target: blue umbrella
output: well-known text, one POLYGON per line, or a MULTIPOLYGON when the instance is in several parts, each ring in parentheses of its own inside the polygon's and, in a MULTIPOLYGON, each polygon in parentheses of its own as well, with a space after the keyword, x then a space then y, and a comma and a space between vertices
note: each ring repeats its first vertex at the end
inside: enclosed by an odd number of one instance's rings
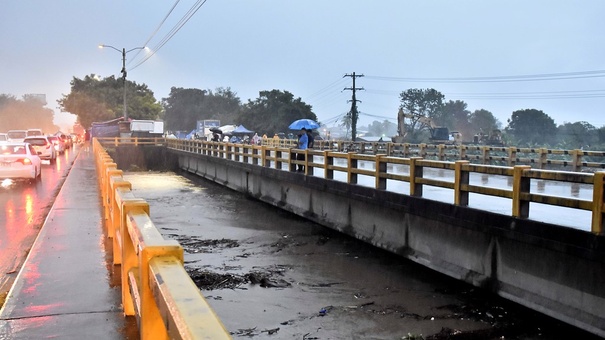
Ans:
POLYGON ((318 123, 313 120, 309 119, 300 119, 293 122, 289 125, 289 129, 296 130, 301 130, 302 128, 309 129, 317 129, 321 126, 318 123))

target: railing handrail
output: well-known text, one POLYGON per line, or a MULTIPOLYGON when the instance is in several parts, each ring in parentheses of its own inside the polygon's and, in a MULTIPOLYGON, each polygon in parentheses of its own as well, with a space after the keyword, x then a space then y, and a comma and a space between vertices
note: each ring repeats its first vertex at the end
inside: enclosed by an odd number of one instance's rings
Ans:
MULTIPOLYGON (((92 138, 99 184, 103 204, 104 218, 109 237, 113 239, 113 256, 115 265, 120 265, 122 300, 125 315, 135 315, 138 323, 141 339, 169 338, 174 339, 231 339, 230 335, 185 270, 183 265, 184 261, 183 248, 177 241, 164 239, 149 217, 149 203, 133 195, 130 182, 123 179, 122 173, 97 138, 92 138)), ((136 145, 146 145, 136 139, 136 145)), ((115 140, 116 146, 122 144, 120 140, 115 140)))
POLYGON ((340 152, 329 150, 301 150, 289 148, 226 143, 217 143, 202 141, 169 140, 166 144, 168 148, 267 167, 272 167, 279 170, 294 170, 297 165, 305 165, 305 174, 311 174, 313 168, 323 168, 325 179, 334 179, 334 171, 347 173, 347 184, 357 184, 358 175, 374 176, 375 182, 375 189, 385 190, 387 186, 387 179, 409 183, 410 191, 408 195, 422 197, 422 185, 430 185, 454 190, 454 205, 468 206, 469 193, 474 193, 512 199, 512 217, 529 218, 529 206, 531 202, 591 211, 592 215, 591 232, 601 235, 604 231, 604 201, 605 189, 603 183, 605 172, 585 173, 550 170, 534 169, 527 165, 501 166, 472 164, 467 160, 459 160, 455 162, 436 160, 429 160, 418 157, 401 158, 379 154, 373 156, 351 152, 340 152), (575 198, 559 197, 530 192, 530 179, 540 179, 573 183, 593 184, 593 201, 575 198), (512 181, 512 190, 469 184, 470 173, 499 175, 509 177, 512 181), (454 171, 454 181, 444 181, 423 177, 423 168, 454 171), (386 170, 388 165, 406 165, 410 167, 409 176, 391 173, 386 170), (359 162, 372 162, 375 170, 369 170, 359 167, 359 162), (334 159, 346 160, 346 166, 334 165, 334 159), (302 153, 306 155, 305 160, 296 160, 295 153, 302 153), (324 157, 323 162, 316 162, 314 157, 324 157))

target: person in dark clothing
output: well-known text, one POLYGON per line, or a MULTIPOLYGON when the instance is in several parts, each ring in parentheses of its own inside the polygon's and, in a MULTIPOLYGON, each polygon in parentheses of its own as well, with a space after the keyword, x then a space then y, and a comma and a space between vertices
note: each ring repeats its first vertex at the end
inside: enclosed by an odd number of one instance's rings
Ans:
POLYGON ((310 128, 308 131, 307 129, 308 145, 308 149, 313 149, 314 145, 314 139, 313 132, 310 128))

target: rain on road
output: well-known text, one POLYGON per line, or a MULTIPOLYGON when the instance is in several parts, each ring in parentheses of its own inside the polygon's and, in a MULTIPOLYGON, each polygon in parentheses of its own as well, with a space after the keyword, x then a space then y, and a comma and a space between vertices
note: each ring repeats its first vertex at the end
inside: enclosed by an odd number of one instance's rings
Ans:
POLYGON ((75 146, 58 157, 55 164, 51 164, 47 161, 43 161, 41 180, 34 182, 22 181, 0 180, 0 205, 2 209, 0 216, 0 306, 6 296, 41 228, 59 190, 72 165, 80 146, 75 146))

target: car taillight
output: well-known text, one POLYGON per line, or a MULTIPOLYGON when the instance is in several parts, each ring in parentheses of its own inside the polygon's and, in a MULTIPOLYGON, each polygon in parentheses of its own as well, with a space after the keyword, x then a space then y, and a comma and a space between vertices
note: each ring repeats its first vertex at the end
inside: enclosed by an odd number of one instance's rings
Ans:
POLYGON ((32 161, 28 158, 20 158, 22 159, 18 159, 17 162, 19 162, 23 164, 24 165, 31 165, 32 163, 32 161))

